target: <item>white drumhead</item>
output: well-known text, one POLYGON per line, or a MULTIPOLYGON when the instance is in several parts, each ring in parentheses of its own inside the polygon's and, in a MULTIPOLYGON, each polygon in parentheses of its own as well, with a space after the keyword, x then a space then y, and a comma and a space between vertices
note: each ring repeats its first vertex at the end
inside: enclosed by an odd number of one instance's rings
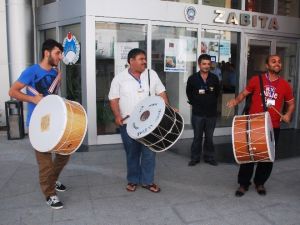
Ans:
POLYGON ((29 127, 29 138, 33 148, 41 152, 47 152, 52 150, 58 143, 63 135, 64 131, 66 127, 67 119, 67 110, 64 102, 62 98, 56 95, 48 95, 41 100, 37 105, 34 110, 31 117, 29 127))
POLYGON ((137 105, 127 121, 127 132, 130 137, 134 139, 138 139, 143 137, 149 134, 150 133, 158 126, 162 119, 165 112, 165 105, 164 101, 161 97, 157 96, 150 96, 152 97, 148 97, 142 101, 137 105))
POLYGON ((267 144, 270 161, 274 162, 275 158, 275 141, 273 128, 271 118, 269 112, 266 112, 265 115, 265 131, 267 144))

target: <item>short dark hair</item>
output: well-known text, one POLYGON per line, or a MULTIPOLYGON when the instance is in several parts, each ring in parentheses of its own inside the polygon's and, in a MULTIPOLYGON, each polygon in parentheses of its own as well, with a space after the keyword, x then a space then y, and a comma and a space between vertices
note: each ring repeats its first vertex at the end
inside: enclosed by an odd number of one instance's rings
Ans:
POLYGON ((42 46, 42 58, 44 58, 44 53, 46 50, 49 51, 53 50, 55 47, 59 48, 63 53, 63 48, 62 44, 61 44, 58 42, 52 39, 48 39, 45 41, 44 42, 42 46))
POLYGON ((130 59, 134 58, 138 55, 142 54, 146 56, 146 52, 143 50, 139 48, 133 48, 135 49, 131 49, 128 54, 127 61, 130 65, 130 59))
POLYGON ((273 55, 269 55, 266 59, 265 63, 268 64, 271 57, 272 57, 276 56, 280 58, 280 55, 276 54, 271 54, 273 55))
POLYGON ((207 54, 201 54, 198 59, 198 64, 200 64, 202 60, 207 60, 211 61, 211 56, 207 54))

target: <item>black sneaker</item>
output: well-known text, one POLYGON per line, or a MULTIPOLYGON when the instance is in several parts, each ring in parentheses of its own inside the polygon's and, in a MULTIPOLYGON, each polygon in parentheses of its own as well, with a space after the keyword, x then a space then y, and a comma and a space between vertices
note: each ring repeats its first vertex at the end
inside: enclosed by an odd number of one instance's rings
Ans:
POLYGON ((214 166, 217 166, 219 164, 213 159, 209 159, 211 160, 204 160, 204 162, 214 166))
POLYGON ((55 189, 55 190, 59 192, 63 192, 66 191, 66 186, 64 186, 61 182, 57 181, 56 180, 55 189))
POLYGON ((188 164, 188 166, 195 166, 196 164, 200 163, 200 160, 191 160, 188 164))
POLYGON ((63 208, 63 206, 62 201, 61 203, 59 199, 55 194, 54 196, 50 196, 46 199, 46 203, 52 208, 55 209, 59 209, 63 208))

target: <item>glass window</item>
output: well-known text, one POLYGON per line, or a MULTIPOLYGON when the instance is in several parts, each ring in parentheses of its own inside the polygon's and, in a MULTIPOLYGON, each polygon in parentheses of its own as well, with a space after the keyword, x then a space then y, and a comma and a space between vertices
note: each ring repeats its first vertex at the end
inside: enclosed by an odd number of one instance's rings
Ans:
POLYGON ((265 0, 245 0, 246 11, 260 12, 262 13, 273 14, 274 12, 274 0, 267 1, 265 0))
MULTIPOLYGON (((78 60, 75 64, 71 65, 65 65, 62 61, 61 63, 62 67, 61 68, 63 75, 64 80, 63 78, 62 86, 61 91, 62 89, 62 96, 63 96, 70 100, 76 101, 80 103, 82 103, 82 98, 81 77, 81 57, 80 55, 78 60)), ((61 35, 60 39, 62 44, 64 39, 68 34, 70 31, 76 38, 79 43, 81 46, 80 24, 75 24, 73 25, 69 25, 61 27, 61 35)), ((80 54, 81 56, 81 51, 80 54)))
POLYGON ((120 133, 114 122, 114 117, 110 109, 108 97, 111 82, 114 76, 127 68, 127 56, 129 51, 133 48, 140 48, 146 51, 147 49, 146 34, 147 26, 145 25, 124 24, 112 23, 100 23, 96 23, 95 45, 96 57, 95 55, 96 63, 96 94, 97 116, 97 135, 120 133))
POLYGON ((198 0, 162 0, 160 1, 165 1, 180 2, 185 3, 198 4, 198 0))
POLYGON ((276 50, 276 54, 280 55, 282 62, 282 70, 280 74, 282 76, 290 83, 293 88, 296 94, 298 79, 297 72, 297 44, 295 43, 281 42, 277 42, 276 50))
POLYGON ((37 7, 38 7, 48 4, 55 2, 57 1, 55 0, 38 0, 37 3, 37 7))
POLYGON ((187 102, 186 91, 186 83, 189 76, 196 72, 197 66, 196 59, 197 61, 197 30, 186 28, 159 26, 152 26, 152 69, 156 71, 166 88, 170 103, 173 107, 178 108, 181 114, 184 118, 186 124, 190 124, 190 120, 191 110, 190 106, 187 102))
POLYGON ((42 57, 42 53, 41 51, 43 42, 48 39, 52 39, 56 40, 56 29, 54 28, 49 29, 40 31, 40 45, 38 53, 38 59, 41 59, 42 57))
POLYGON ((241 0, 202 0, 202 4, 205 5, 220 7, 236 9, 241 9, 241 0))
POLYGON ((263 72, 267 70, 266 69, 265 63, 267 58, 270 53, 271 49, 271 41, 267 41, 254 39, 250 39, 249 41, 248 48, 248 52, 247 57, 248 55, 247 76, 247 80, 249 80, 252 76, 263 72))
POLYGON ((296 17, 300 17, 300 1, 298 0, 278 0, 278 15, 289 16, 296 17))
POLYGON ((226 103, 231 99, 238 93, 239 71, 240 57, 239 59, 240 45, 240 33, 235 32, 214 30, 203 29, 201 35, 201 53, 209 54, 212 58, 212 65, 211 72, 215 74, 219 77, 221 88, 218 105, 218 116, 217 125, 218 127, 227 126, 231 126, 231 121, 229 118, 234 116, 234 111, 231 111, 227 106, 226 108, 226 103))

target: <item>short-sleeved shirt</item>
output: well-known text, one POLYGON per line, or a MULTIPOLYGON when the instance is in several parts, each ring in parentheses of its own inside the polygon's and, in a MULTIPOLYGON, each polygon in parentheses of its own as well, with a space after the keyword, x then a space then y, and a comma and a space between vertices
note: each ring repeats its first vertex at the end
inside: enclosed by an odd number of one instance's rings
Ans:
MULTIPOLYGON (((122 118, 123 117, 130 115, 133 111, 136 105, 142 100, 149 96, 149 90, 148 71, 147 69, 141 74, 140 79, 140 83, 128 72, 128 68, 122 72, 114 77, 112 81, 109 93, 109 100, 119 99, 119 105, 122 118)), ((158 76, 156 72, 152 70, 148 70, 150 71, 150 93, 153 97, 153 95, 158 95, 165 91, 165 88, 158 76)))
MULTIPOLYGON (((275 108, 280 112, 282 108, 284 102, 288 102, 294 99, 292 89, 287 81, 280 77, 274 81, 270 81, 267 76, 267 74, 262 74, 266 106, 268 101, 273 103, 275 108)), ((254 75, 250 80, 246 88, 247 91, 253 94, 250 107, 249 113, 252 114, 263 112, 263 106, 261 96, 259 77, 254 75)), ((271 117, 273 128, 280 128, 280 116, 269 106, 268 111, 271 117)))
MULTIPOLYGON (((52 68, 52 69, 48 71, 42 68, 41 68, 39 64, 35 64, 31 66, 24 70, 18 79, 18 81, 26 85, 26 86, 30 86, 36 90, 41 94, 44 96, 50 95, 49 94, 48 90, 57 75, 57 71, 56 70, 52 68)), ((36 104, 29 102, 28 105, 28 110, 27 114, 26 125, 29 126, 30 119, 33 111, 36 105, 36 104)), ((34 96, 34 94, 27 89, 26 88, 27 95, 34 96)))

